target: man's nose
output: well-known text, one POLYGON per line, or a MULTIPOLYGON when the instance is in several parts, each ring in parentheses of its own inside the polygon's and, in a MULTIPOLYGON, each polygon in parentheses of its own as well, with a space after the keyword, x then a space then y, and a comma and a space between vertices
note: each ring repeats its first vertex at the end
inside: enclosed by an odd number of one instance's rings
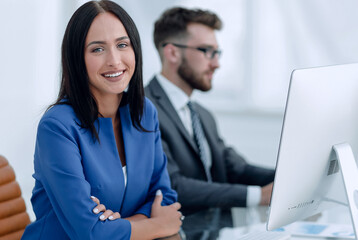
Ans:
POLYGON ((217 54, 211 59, 210 60, 210 66, 215 69, 220 67, 219 59, 219 55, 217 54))

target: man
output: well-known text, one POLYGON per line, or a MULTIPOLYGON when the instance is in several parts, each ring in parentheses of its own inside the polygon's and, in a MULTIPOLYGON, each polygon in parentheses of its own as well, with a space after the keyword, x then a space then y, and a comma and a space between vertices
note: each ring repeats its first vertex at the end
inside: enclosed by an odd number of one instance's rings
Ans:
POLYGON ((194 90, 209 91, 212 86, 211 82, 214 72, 219 66, 219 60, 220 52, 214 31, 221 29, 221 20, 213 13, 201 10, 192 10, 181 8, 173 8, 166 11, 155 23, 154 38, 155 45, 159 53, 162 65, 162 71, 153 78, 145 89, 146 95, 155 105, 158 111, 163 147, 168 159, 168 168, 173 188, 177 191, 179 201, 182 205, 182 212, 186 215, 205 209, 216 208, 227 209, 233 207, 242 207, 269 204, 275 171, 254 166, 249 164, 231 148, 227 147, 219 136, 214 118, 205 108, 197 103, 190 102, 190 98, 194 90))

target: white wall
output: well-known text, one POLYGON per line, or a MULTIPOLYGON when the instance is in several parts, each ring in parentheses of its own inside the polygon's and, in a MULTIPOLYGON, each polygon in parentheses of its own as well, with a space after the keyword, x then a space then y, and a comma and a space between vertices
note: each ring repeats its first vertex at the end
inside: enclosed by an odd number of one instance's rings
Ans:
MULTIPOLYGON (((166 8, 177 5, 209 9, 217 13, 223 19, 224 27, 217 35, 223 54, 220 67, 214 78, 214 89, 208 93, 196 93, 195 97, 210 109, 216 117, 223 137, 228 144, 235 147, 252 162, 266 166, 275 166, 284 105, 291 71, 296 68, 309 67, 354 62, 358 62, 358 31, 356 30, 358 1, 354 0, 226 0, 218 2, 217 0, 174 0, 170 1, 158 0, 134 0, 130 1, 118 0, 134 19, 141 34, 144 58, 144 77, 146 82, 156 73, 160 71, 159 59, 152 42, 153 23, 166 8)), ((15 169, 32 219, 34 219, 30 202, 31 192, 34 182, 31 176, 33 172, 33 156, 37 124, 46 107, 54 101, 58 92, 60 69, 60 47, 64 29, 71 15, 85 0, 16 0, 2 2, 2 11, 0 15, 1 45, 0 112, 0 154, 8 158, 15 169)))
POLYGON ((54 101, 58 91, 59 79, 60 46, 64 28, 64 21, 68 21, 69 14, 66 14, 65 7, 58 1, 35 0, 31 1, 20 0, 2 2, 3 11, 0 15, 1 36, 0 41, 2 54, 0 60, 1 71, 0 84, 0 109, 1 113, 0 122, 0 154, 6 157, 14 168, 27 205, 30 217, 34 219, 30 202, 31 192, 35 182, 32 177, 33 169, 33 158, 37 124, 46 107, 54 101))

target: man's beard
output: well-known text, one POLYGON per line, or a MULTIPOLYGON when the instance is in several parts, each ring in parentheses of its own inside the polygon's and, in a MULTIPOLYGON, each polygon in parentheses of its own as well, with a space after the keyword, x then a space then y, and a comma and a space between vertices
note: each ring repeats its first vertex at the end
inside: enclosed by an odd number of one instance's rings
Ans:
POLYGON ((186 60, 183 56, 181 64, 178 69, 177 72, 180 77, 186 82, 189 84, 192 89, 195 89, 203 91, 209 91, 211 88, 211 84, 208 85, 210 86, 206 86, 204 81, 201 76, 200 76, 194 72, 193 68, 190 66, 186 60))

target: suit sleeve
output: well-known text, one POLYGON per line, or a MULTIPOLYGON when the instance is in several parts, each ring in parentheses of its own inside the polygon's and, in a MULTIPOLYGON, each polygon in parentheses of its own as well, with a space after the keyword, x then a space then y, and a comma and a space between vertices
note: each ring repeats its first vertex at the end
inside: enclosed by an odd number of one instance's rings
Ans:
POLYGON ((226 169, 229 182, 234 183, 238 183, 247 185, 251 185, 264 186, 270 183, 274 180, 274 176, 275 172, 274 170, 261 167, 249 164, 233 149, 227 146, 224 151, 224 156, 226 169))
POLYGON ((80 150, 74 138, 66 127, 56 119, 47 118, 42 120, 39 125, 37 138, 35 158, 38 167, 37 171, 41 181, 56 215, 60 223, 66 232, 70 239, 110 239, 116 236, 116 239, 130 239, 131 231, 131 226, 128 220, 120 219, 113 221, 107 221, 103 222, 98 219, 98 215, 93 214, 92 210, 96 205, 90 198, 90 185, 85 179, 81 162, 81 155, 80 150))
POLYGON ((173 188, 178 192, 178 201, 182 204, 183 208, 190 210, 198 210, 213 207, 221 207, 221 208, 238 206, 245 206, 246 204, 247 187, 241 184, 219 183, 218 182, 210 183, 206 181, 187 177, 183 175, 171 154, 166 142, 162 139, 163 148, 167 155, 168 159, 168 168, 172 183, 173 188))
POLYGON ((227 146, 220 136, 217 127, 216 122, 212 114, 204 108, 200 107, 201 112, 201 117, 206 126, 207 134, 210 134, 209 140, 211 141, 210 145, 213 151, 216 156, 224 165, 226 174, 227 182, 235 184, 254 185, 263 186, 273 181, 274 175, 274 170, 260 167, 253 165, 249 163, 239 154, 232 148, 227 146))
POLYGON ((168 167, 173 187, 178 193, 179 201, 185 208, 190 209, 197 210, 201 208, 218 207, 222 208, 239 207, 246 207, 247 185, 258 185, 263 186, 273 181, 274 171, 254 166, 247 163, 243 157, 236 153, 233 149, 226 146, 224 142, 219 136, 216 124, 212 116, 206 111, 202 109, 205 120, 206 129, 209 129, 210 136, 208 139, 212 152, 212 156, 217 160, 213 164, 213 168, 215 168, 212 172, 215 174, 221 174, 220 179, 223 180, 211 183, 198 179, 186 177, 181 171, 175 160, 175 156, 171 155, 171 150, 167 142, 163 141, 163 147, 168 157, 168 167))

